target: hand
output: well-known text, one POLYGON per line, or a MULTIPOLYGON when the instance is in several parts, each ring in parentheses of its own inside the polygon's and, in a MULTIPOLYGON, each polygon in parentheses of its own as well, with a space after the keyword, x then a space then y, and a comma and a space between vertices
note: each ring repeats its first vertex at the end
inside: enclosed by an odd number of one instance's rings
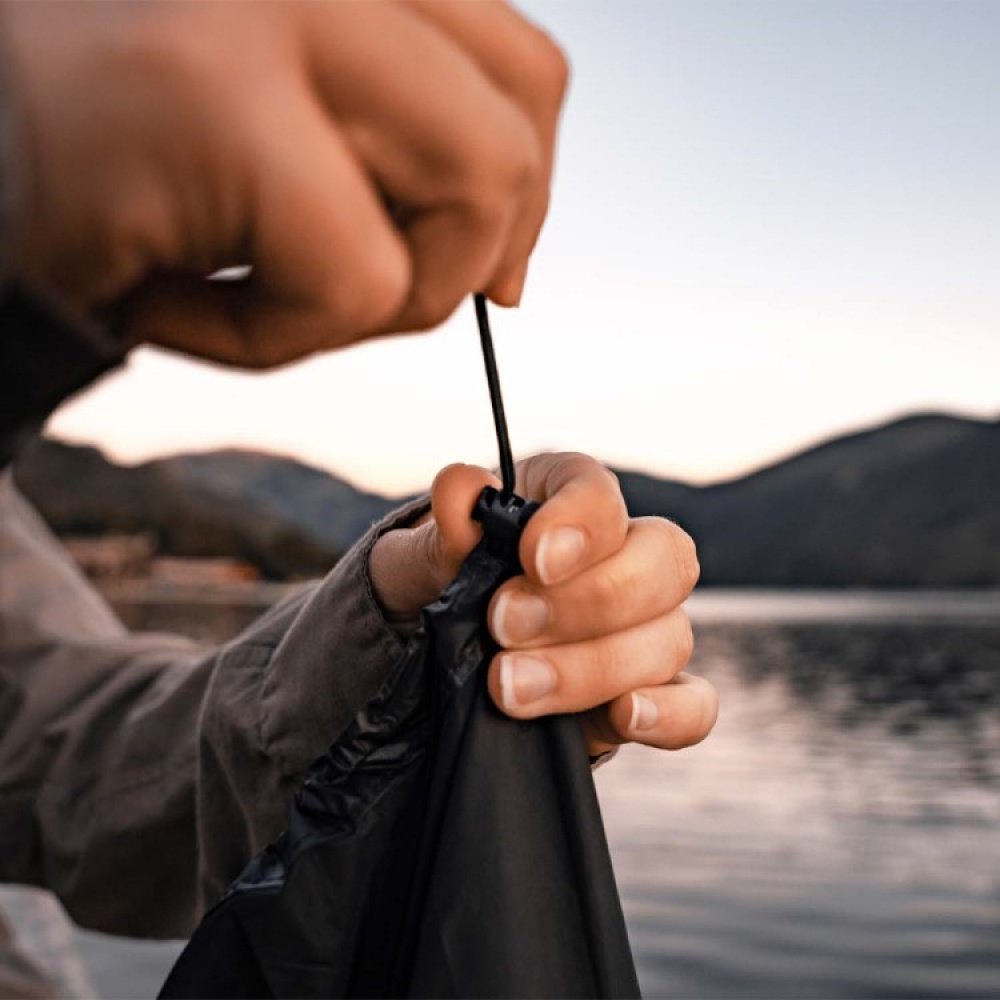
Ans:
MULTIPOLYGON (((577 454, 548 454, 518 464, 518 493, 543 504, 524 531, 518 552, 526 573, 502 584, 489 605, 489 628, 502 650, 490 665, 488 687, 496 705, 513 717, 527 718, 556 713, 579 713, 592 756, 628 741, 673 750, 700 742, 714 726, 718 708, 714 689, 706 680, 682 673, 692 651, 692 631, 682 604, 698 579, 698 564, 693 541, 677 526, 662 518, 629 518, 616 479, 593 459, 577 454)), ((481 536, 481 527, 468 516, 482 487, 500 482, 483 468, 455 464, 443 470, 433 483, 431 514, 415 528, 388 532, 374 546, 368 567, 376 594, 389 615, 405 619, 436 598, 481 536)))
POLYGON ((375 335, 429 328, 443 321, 468 294, 484 289, 500 305, 519 301, 530 254, 547 210, 556 127, 567 78, 567 65, 555 43, 502 2, 384 0, 364 3, 10 4, 0 8, 0 47, 12 84, 29 181, 16 266, 22 277, 55 291, 83 311, 117 306, 129 336, 224 363, 263 368, 375 335), (253 265, 245 281, 205 281, 207 274, 236 265, 253 265))

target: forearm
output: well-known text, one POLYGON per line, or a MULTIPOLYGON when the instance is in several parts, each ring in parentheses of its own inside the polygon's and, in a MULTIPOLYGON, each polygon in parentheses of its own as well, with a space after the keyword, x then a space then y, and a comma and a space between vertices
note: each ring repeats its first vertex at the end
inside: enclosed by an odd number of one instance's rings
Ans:
POLYGON ((179 638, 130 635, 85 580, 31 508, 16 494, 9 477, 0 476, 0 879, 52 887, 79 922, 111 931, 170 935, 192 919, 196 883, 194 809, 195 733, 211 650, 179 638), (153 865, 142 875, 143 862, 153 865))
POLYGON ((187 643, 158 636, 15 647, 4 652, 19 659, 23 668, 13 677, 4 662, 6 693, 17 699, 16 715, 7 722, 0 752, 0 879, 36 884, 53 890, 77 922, 103 931, 134 936, 173 937, 189 929, 197 913, 196 723, 210 671, 207 662, 187 643))
MULTIPOLYGON (((365 563, 370 544, 399 517, 379 525, 326 578, 272 611, 240 637, 218 650, 168 636, 125 635, 110 625, 87 632, 81 627, 50 629, 29 616, 30 602, 0 593, 0 878, 44 885, 56 892, 78 923, 110 932, 152 937, 184 935, 256 851, 275 838, 284 826, 288 801, 308 763, 330 743, 376 689, 401 649, 401 642, 385 624, 368 590, 365 563)), ((10 519, 0 518, 0 582, 9 579, 10 519)))

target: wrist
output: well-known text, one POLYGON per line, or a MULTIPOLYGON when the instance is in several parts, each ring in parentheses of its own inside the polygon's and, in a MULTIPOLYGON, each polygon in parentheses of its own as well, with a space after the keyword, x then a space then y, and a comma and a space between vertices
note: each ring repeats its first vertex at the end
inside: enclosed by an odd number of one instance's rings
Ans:
MULTIPOLYGON (((386 599, 385 588, 379 584, 384 583, 378 571, 380 565, 384 575, 384 560, 380 560, 385 548, 376 542, 367 553, 365 571, 369 588, 387 626, 402 639, 408 638, 419 626, 422 607, 398 607, 386 599)), ((429 496, 425 496, 410 502, 398 511, 393 520, 392 531, 411 531, 426 522, 431 516, 429 496)), ((387 531, 378 542, 386 537, 387 531)))

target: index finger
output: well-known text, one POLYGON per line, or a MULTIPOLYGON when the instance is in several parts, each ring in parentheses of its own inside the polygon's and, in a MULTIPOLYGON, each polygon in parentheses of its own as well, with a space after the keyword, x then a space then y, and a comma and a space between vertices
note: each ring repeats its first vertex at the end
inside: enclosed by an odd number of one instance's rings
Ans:
POLYGON ((485 291, 500 305, 513 305, 519 300, 528 258, 537 240, 547 212, 558 121, 567 86, 569 69, 566 57, 548 34, 501 0, 468 4, 467 0, 423 0, 412 9, 436 25, 469 53, 504 93, 519 105, 537 128, 544 159, 543 176, 517 221, 505 254, 495 271, 494 281, 485 291))
POLYGON ((625 543, 628 530, 628 513, 617 479, 610 471, 588 456, 573 452, 538 456, 521 464, 518 470, 518 489, 526 498, 541 501, 542 506, 528 524, 520 541, 519 554, 527 575, 545 587, 562 582, 618 552, 625 543))

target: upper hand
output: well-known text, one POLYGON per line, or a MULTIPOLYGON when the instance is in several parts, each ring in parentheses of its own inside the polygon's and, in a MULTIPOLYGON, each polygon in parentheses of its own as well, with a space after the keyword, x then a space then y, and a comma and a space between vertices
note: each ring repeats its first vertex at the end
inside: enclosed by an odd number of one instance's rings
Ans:
MULTIPOLYGON (((524 530, 518 554, 525 572, 501 585, 492 599, 488 618, 490 631, 502 649, 490 665, 488 683, 491 696, 500 709, 519 719, 555 713, 583 713, 581 719, 592 755, 629 740, 671 750, 700 742, 710 731, 718 714, 715 690, 703 679, 682 673, 692 651, 692 630, 682 605, 699 576, 694 543, 679 527, 662 518, 629 518, 616 478, 591 458, 576 454, 547 454, 518 464, 518 493, 543 504, 524 530)), ((468 516, 483 486, 500 484, 486 469, 458 464, 441 471, 432 487, 432 514, 418 527, 386 533, 373 548, 369 565, 375 591, 388 614, 404 617, 433 600, 452 578, 481 535, 481 527, 468 516)))
POLYGON ((383 0, 369 3, 139 4, 11 4, 0 7, 0 56, 11 79, 26 185, 15 266, 22 278, 53 290, 82 311, 113 308, 132 341, 146 340, 225 363, 263 368, 378 334, 429 328, 441 322, 471 292, 485 290, 500 305, 518 302, 530 254, 547 210, 556 126, 568 74, 565 59, 550 38, 501 2, 383 0), (252 276, 243 282, 205 281, 207 274, 233 265, 252 265, 252 276))

